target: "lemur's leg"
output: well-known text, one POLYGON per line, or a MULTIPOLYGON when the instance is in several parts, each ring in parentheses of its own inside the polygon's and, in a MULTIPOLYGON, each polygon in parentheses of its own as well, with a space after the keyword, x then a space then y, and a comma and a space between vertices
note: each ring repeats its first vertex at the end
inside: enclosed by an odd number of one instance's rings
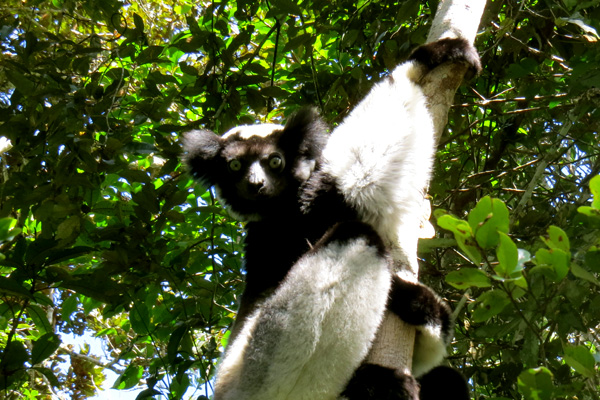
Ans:
POLYGON ((273 295, 257 306, 257 310, 250 316, 228 349, 220 368, 215 388, 215 400, 254 400, 275 399, 298 400, 335 399, 346 385, 347 381, 368 353, 385 309, 391 281, 391 269, 382 241, 371 227, 360 222, 344 222, 336 225, 306 254, 295 264, 273 295))

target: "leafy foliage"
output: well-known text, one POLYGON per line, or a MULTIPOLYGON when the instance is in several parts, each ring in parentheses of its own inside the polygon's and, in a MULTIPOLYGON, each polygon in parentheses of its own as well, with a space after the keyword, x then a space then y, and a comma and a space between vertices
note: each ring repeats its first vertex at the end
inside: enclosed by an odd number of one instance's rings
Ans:
MULTIPOLYGON (((315 104, 332 124, 339 122, 375 81, 425 39, 437 2, 309 1, 131 2, 112 0, 5 0, 0 6, 0 293, 0 389, 6 398, 47 397, 58 391, 78 400, 95 394, 107 368, 118 373, 115 389, 144 388, 139 397, 195 398, 208 386, 235 313, 236 296, 241 292, 242 226, 223 211, 210 192, 194 185, 179 163, 181 133, 198 126, 221 132, 235 125, 281 119, 302 105, 315 104), (104 341, 109 359, 98 359, 65 343, 62 334, 90 332, 104 341)), ((440 236, 428 241, 421 269, 422 278, 453 304, 458 328, 450 362, 468 375, 477 399, 599 399, 598 356, 600 316, 600 163, 599 159, 600 55, 595 28, 600 27, 600 2, 489 0, 476 44, 481 52, 485 72, 460 90, 441 144, 431 192, 440 236)))

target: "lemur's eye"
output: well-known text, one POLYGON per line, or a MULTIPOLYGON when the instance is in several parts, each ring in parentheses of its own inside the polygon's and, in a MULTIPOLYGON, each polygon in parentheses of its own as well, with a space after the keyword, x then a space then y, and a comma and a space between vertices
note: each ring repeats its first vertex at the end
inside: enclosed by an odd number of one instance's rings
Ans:
POLYGON ((230 161, 228 165, 230 170, 234 172, 240 171, 242 167, 242 163, 237 159, 234 159, 230 161))
POLYGON ((281 169, 283 165, 283 159, 279 154, 274 154, 270 156, 269 161, 269 167, 274 170, 281 169))

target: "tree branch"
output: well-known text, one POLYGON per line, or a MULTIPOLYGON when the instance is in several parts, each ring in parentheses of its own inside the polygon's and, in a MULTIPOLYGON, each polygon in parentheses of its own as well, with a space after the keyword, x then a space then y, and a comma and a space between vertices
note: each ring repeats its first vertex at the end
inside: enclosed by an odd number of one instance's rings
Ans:
POLYGON ((122 374, 124 371, 120 370, 114 366, 118 361, 118 359, 114 361, 107 364, 102 363, 101 361, 89 356, 81 354, 77 352, 71 350, 65 347, 61 346, 60 351, 67 353, 69 356, 82 359, 93 364, 101 367, 105 369, 108 369, 118 374, 122 374))

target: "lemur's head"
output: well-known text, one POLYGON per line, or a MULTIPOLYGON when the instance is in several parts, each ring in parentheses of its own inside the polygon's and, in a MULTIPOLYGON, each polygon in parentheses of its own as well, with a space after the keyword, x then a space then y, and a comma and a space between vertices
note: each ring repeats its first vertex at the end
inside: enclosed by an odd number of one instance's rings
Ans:
POLYGON ((186 133, 184 137, 184 159, 193 176, 203 184, 215 187, 219 198, 238 219, 246 221, 258 220, 266 216, 274 216, 286 210, 286 206, 297 206, 298 190, 301 184, 309 178, 317 163, 326 140, 326 126, 315 109, 307 108, 292 115, 285 125, 265 124, 250 126, 241 126, 231 129, 221 137, 208 130, 196 130, 186 133))

